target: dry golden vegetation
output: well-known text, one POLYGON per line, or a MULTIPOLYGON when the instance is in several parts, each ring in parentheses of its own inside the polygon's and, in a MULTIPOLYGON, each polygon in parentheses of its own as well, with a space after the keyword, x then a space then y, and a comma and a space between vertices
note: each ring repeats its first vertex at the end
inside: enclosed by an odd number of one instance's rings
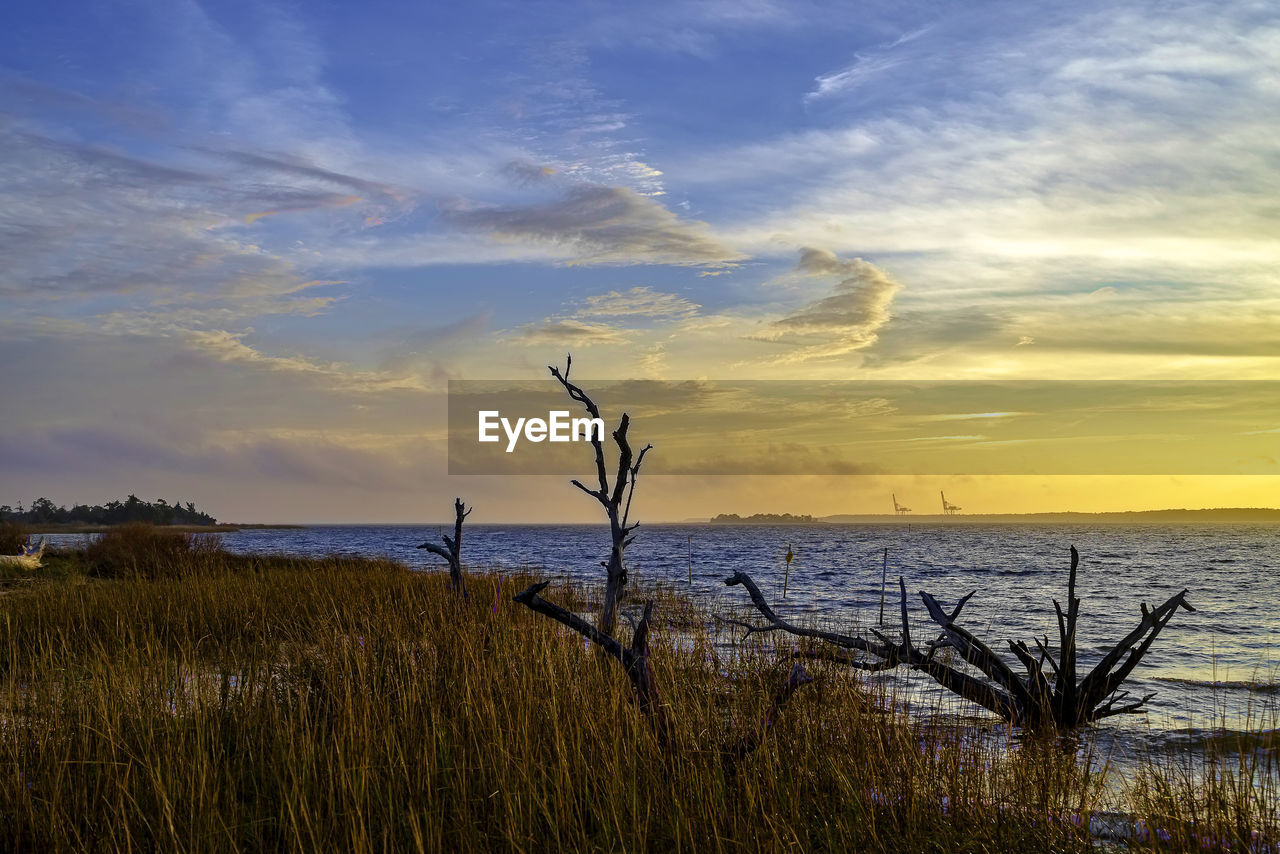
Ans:
MULTIPOLYGON (((1055 744, 1002 744, 884 710, 887 703, 845 668, 820 664, 744 760, 730 759, 747 734, 756 733, 792 663, 771 641, 727 650, 708 613, 672 590, 658 591, 652 655, 669 729, 665 747, 636 707, 621 669, 561 626, 511 601, 530 578, 472 572, 465 599, 449 592, 445 573, 416 573, 388 561, 235 557, 204 541, 134 529, 85 549, 51 555, 48 580, 0 596, 0 845, 9 850, 337 851, 628 850, 1084 851, 1091 848, 1087 815, 1105 805, 1106 781, 1055 744)), ((1237 775, 1232 804, 1211 803, 1195 830, 1243 848, 1246 832, 1277 829, 1266 799, 1276 797, 1277 768, 1224 765, 1218 772, 1237 775)), ((1179 802, 1196 783, 1153 766, 1136 805, 1176 813, 1161 820, 1178 832, 1165 847, 1194 849, 1179 802)), ((546 596, 585 610, 599 590, 556 586, 546 596)))
POLYGON ((12 521, 0 520, 0 555, 13 555, 19 553, 26 541, 26 533, 22 526, 12 521))

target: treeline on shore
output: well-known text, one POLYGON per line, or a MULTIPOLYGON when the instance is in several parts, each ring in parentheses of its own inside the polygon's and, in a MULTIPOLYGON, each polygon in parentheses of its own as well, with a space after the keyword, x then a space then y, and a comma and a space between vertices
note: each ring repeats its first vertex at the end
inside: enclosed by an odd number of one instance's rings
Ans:
POLYGON ((193 502, 175 501, 171 503, 161 498, 150 503, 131 493, 124 501, 114 500, 102 505, 77 504, 70 507, 59 506, 45 496, 35 499, 27 509, 20 502, 16 509, 8 505, 0 505, 0 521, 29 525, 114 525, 130 523, 144 523, 158 525, 178 525, 213 526, 219 523, 214 517, 197 509, 193 502))
POLYGON ((710 523, 715 524, 808 524, 816 521, 812 515, 799 515, 787 513, 778 514, 768 513, 757 513, 743 518, 737 514, 720 514, 710 519, 710 523))

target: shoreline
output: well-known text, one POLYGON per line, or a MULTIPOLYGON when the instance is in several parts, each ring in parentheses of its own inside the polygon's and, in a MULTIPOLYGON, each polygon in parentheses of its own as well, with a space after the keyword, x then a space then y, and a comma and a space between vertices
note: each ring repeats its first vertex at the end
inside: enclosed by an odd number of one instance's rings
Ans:
MULTIPOLYGON (((232 533, 244 530, 270 530, 301 529, 308 526, 294 524, 231 523, 214 525, 154 525, 158 530, 182 533, 232 533)), ((40 524, 22 523, 22 529, 30 535, 51 534, 86 534, 105 533, 122 525, 60 524, 40 524)))
POLYGON ((1078 511, 984 514, 974 513, 949 515, 939 514, 836 514, 814 518, 808 522, 789 522, 753 521, 748 517, 740 520, 720 522, 709 519, 699 522, 688 520, 681 524, 741 525, 802 525, 879 524, 907 525, 915 523, 942 524, 988 524, 992 523, 1069 524, 1089 523, 1104 524, 1162 523, 1280 523, 1280 508, 1207 508, 1203 509, 1171 509, 1132 511, 1083 512, 1078 511))

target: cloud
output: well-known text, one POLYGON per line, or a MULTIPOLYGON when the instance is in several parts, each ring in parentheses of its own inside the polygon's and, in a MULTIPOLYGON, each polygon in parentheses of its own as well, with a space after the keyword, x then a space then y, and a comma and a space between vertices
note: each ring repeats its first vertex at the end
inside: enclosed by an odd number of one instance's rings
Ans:
MULTIPOLYGON (((659 292, 645 286, 638 286, 625 291, 612 291, 586 297, 572 310, 536 323, 526 324, 505 336, 506 340, 528 345, 554 345, 564 347, 632 343, 643 326, 657 325, 666 328, 697 316, 700 306, 675 294, 659 292)), ((661 365, 663 345, 659 341, 642 359, 641 369, 650 374, 661 365)))
POLYGON ((402 328, 389 330, 378 336, 384 343, 379 367, 381 371, 404 375, 415 368, 425 367, 431 378, 442 381, 450 378, 457 372, 448 366, 461 344, 481 338, 488 332, 493 312, 486 309, 466 316, 452 322, 424 328, 402 328))
POLYGON ((0 432, 0 467, 11 472, 33 472, 52 479, 65 472, 83 477, 138 478, 145 472, 180 476, 188 484, 192 477, 254 481, 266 477, 272 482, 334 488, 413 489, 423 475, 422 444, 369 448, 354 447, 347 437, 276 437, 268 431, 244 431, 232 437, 189 432, 183 435, 159 434, 154 430, 86 425, 77 427, 61 427, 29 433, 0 432))
POLYGON ((354 488, 420 488, 443 458, 443 394, 385 372, 362 371, 350 365, 260 352, 230 333, 102 334, 90 330, 47 332, 10 326, 0 329, 0 358, 33 385, 23 395, 22 418, 0 422, 0 471, 44 484, 67 478, 78 484, 100 484, 104 494, 123 488, 139 491, 156 480, 203 492, 219 482, 235 483, 241 495, 299 484, 354 488))
POLYGON ((846 449, 839 446, 802 444, 790 442, 740 444, 734 450, 700 456, 688 455, 669 462, 656 458, 650 466, 654 475, 721 475, 728 474, 777 475, 800 475, 817 473, 839 475, 873 475, 885 473, 886 467, 880 463, 845 458, 846 449))
MULTIPOLYGON (((227 156, 256 164, 251 174, 207 168, 209 164, 170 150, 174 162, 160 162, 12 126, 0 129, 0 247, 7 261, 0 273, 0 293, 30 301, 132 295, 134 306, 202 305, 212 310, 234 309, 242 315, 315 311, 320 304, 292 296, 307 289, 333 283, 306 276, 293 263, 253 242, 245 225, 269 213, 308 213, 350 205, 361 200, 342 190, 365 185, 360 180, 322 169, 240 151, 227 156)), ((365 207, 354 215, 359 218, 372 209, 365 207)))
POLYGON ((244 343, 244 333, 233 333, 223 330, 186 330, 180 334, 192 349, 226 363, 233 363, 270 371, 304 375, 318 379, 330 388, 369 392, 393 390, 426 390, 421 381, 409 376, 397 376, 382 372, 359 371, 335 362, 320 362, 300 356, 275 356, 264 353, 244 343))
MULTIPOLYGON (((831 91, 821 125, 670 159, 663 164, 670 184, 714 196, 735 221, 713 220, 724 240, 752 252, 777 254, 781 246, 817 244, 841 253, 929 253, 938 277, 984 284, 995 275, 1031 291, 1063 277, 1160 279, 1177 286, 1232 279, 1256 292, 1275 287, 1266 277, 1280 259, 1274 233, 1276 135, 1273 117, 1280 108, 1280 73, 1262 58, 1275 53, 1276 27, 1256 6, 1140 3, 1121 9, 1075 6, 1070 14, 1043 15, 1007 5, 946 15, 925 34, 888 52, 900 62, 882 69, 876 86, 831 91)), ((917 283, 933 287, 934 274, 917 283)))
POLYGON ((860 329, 870 336, 889 319, 889 307, 900 285, 881 270, 859 258, 841 260, 831 251, 806 247, 802 250, 797 270, 809 276, 840 278, 831 295, 775 323, 782 328, 823 331, 833 329, 843 330, 860 329))
POLYGON ((625 344, 629 339, 624 329, 610 324, 566 318, 548 318, 542 322, 524 325, 513 333, 506 336, 508 340, 527 345, 555 345, 562 349, 566 347, 586 347, 601 344, 625 344))
POLYGON ((579 317, 620 317, 624 316, 669 319, 688 318, 698 313, 699 305, 676 294, 657 292, 648 287, 639 286, 624 292, 613 291, 603 294, 588 296, 575 315, 579 317))
POLYGON ((454 202, 443 206, 442 217, 456 227, 490 233, 501 238, 542 242, 573 248, 575 255, 571 263, 589 265, 662 264, 684 266, 722 266, 742 259, 744 255, 714 240, 705 224, 681 219, 653 199, 623 187, 583 185, 573 187, 554 201, 522 206, 479 205, 474 203, 454 202))
POLYGON ((905 60, 901 58, 885 55, 858 56, 852 65, 840 71, 818 76, 815 80, 816 88, 806 96, 806 100, 829 97, 863 85, 897 66, 902 64, 905 60))
POLYGON ((510 161, 503 171, 510 176, 518 184, 522 186, 529 186, 544 182, 556 174, 558 170, 551 166, 538 164, 526 159, 510 161))
POLYGON ((801 361, 814 358, 830 358, 868 347, 876 342, 879 331, 890 319, 890 308, 900 284, 878 267, 859 258, 841 259, 829 250, 807 247, 802 249, 796 271, 805 277, 837 279, 830 294, 772 322, 768 331, 761 334, 762 339, 802 345, 784 357, 783 361, 801 361))
POLYGON ((248 151, 204 149, 206 153, 223 158, 277 177, 285 175, 345 188, 364 197, 399 202, 405 201, 411 195, 407 189, 342 173, 316 165, 299 156, 284 154, 271 154, 248 151))

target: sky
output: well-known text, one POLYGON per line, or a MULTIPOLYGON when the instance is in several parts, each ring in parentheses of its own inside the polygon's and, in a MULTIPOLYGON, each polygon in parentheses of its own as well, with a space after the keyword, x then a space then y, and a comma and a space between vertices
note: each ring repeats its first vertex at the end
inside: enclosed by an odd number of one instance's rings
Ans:
MULTIPOLYGON (((9 380, 0 421, 0 502, 99 503, 128 494, 191 501, 226 521, 409 522, 447 518, 456 494, 478 507, 472 521, 592 521, 600 509, 557 476, 448 475, 448 380, 541 380, 572 351, 575 380, 747 381, 1280 380, 1280 10, 1271 2, 646 2, 305 3, 73 2, 7 8, 0 37, 0 361, 9 380)), ((635 493, 640 519, 675 520, 733 512, 888 513, 888 493, 923 509, 939 489, 973 512, 1280 505, 1280 471, 1273 457, 1252 474, 910 474, 842 473, 653 475, 635 493)), ((1264 401, 1235 435, 1280 436, 1280 411, 1264 401)), ((984 435, 969 423, 942 437, 963 446, 984 435)), ((857 422, 825 414, 829 434, 859 430, 857 422)))

